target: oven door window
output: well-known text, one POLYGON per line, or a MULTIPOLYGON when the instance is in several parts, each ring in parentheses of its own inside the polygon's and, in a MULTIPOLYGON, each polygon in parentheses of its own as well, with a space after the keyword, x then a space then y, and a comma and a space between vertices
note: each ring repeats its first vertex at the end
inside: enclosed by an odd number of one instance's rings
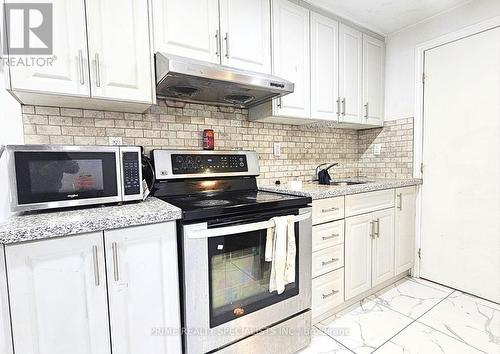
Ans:
POLYGON ((266 230, 262 230, 251 232, 211 238, 208 240, 209 256, 210 302, 210 327, 212 328, 263 308, 297 295, 299 291, 298 277, 299 271, 298 257, 299 253, 299 231, 296 223, 295 228, 295 234, 297 251, 296 256, 296 267, 295 282, 286 285, 284 293, 279 294, 275 291, 269 292, 269 283, 272 263, 265 260, 266 230))
POLYGON ((19 204, 24 204, 106 197, 113 197, 118 195, 116 163, 116 154, 111 152, 15 152, 15 164, 18 199, 19 204))

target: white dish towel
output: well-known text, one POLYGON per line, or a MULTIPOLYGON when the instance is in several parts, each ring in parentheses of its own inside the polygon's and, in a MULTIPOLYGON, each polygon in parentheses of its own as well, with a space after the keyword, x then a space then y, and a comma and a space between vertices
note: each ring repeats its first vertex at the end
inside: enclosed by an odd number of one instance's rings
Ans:
POLYGON ((275 217, 271 219, 274 223, 274 227, 267 229, 265 256, 266 262, 272 262, 269 289, 270 292, 277 291, 278 294, 283 293, 287 284, 295 282, 295 263, 296 253, 294 215, 275 217))

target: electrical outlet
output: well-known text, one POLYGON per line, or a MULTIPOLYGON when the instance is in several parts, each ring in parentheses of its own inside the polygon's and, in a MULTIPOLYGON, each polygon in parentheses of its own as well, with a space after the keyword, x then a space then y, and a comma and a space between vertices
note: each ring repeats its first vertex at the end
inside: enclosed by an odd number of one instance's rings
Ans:
POLYGON ((379 156, 381 153, 381 148, 382 148, 381 144, 374 144, 373 147, 373 153, 375 156, 379 156))
POLYGON ((279 157, 281 154, 281 144, 279 143, 274 143, 273 146, 273 152, 275 157, 279 157))
POLYGON ((122 138, 120 137, 109 137, 109 145, 115 146, 122 145, 122 138))

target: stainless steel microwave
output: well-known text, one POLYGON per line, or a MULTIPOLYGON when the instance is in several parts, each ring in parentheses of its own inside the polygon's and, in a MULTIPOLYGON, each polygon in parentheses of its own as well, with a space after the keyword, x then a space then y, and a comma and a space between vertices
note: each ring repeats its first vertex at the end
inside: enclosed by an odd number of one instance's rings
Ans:
POLYGON ((69 146, 47 145, 19 145, 6 147, 8 160, 12 211, 25 211, 69 207, 140 200, 143 194, 141 152, 140 147, 117 146, 69 146))

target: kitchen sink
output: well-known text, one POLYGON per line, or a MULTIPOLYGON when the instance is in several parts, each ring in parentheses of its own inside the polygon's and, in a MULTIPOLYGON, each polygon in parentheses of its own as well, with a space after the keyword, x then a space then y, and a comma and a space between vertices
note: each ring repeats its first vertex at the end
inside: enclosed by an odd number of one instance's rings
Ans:
POLYGON ((369 183, 366 181, 367 182, 357 181, 332 181, 331 180, 330 185, 339 186, 344 186, 357 185, 369 183))

